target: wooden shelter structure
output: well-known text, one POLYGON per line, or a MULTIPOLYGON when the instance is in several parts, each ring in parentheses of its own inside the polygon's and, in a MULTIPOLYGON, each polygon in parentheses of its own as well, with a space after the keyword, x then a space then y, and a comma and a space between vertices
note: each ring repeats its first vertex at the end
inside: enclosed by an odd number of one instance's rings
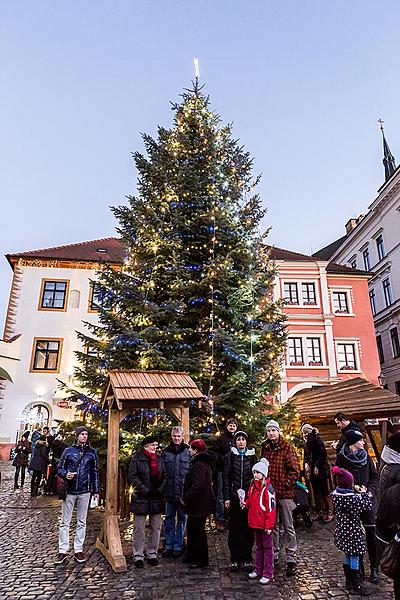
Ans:
POLYGON ((96 546, 109 562, 115 572, 123 572, 127 570, 126 560, 123 552, 117 514, 118 481, 119 437, 119 426, 121 421, 134 410, 141 409, 167 409, 175 416, 187 433, 189 432, 189 405, 192 400, 197 400, 199 405, 204 396, 188 374, 184 372, 164 371, 110 371, 107 380, 102 398, 102 407, 108 410, 108 434, 105 513, 101 532, 96 541, 96 546))
POLYGON ((354 378, 331 385, 325 386, 315 386, 308 390, 304 390, 295 395, 292 399, 303 423, 308 422, 318 428, 325 442, 333 441, 339 437, 334 421, 334 417, 337 412, 344 412, 352 419, 358 421, 361 427, 365 429, 372 447, 379 461, 382 447, 386 442, 389 433, 395 433, 400 427, 400 423, 393 422, 393 417, 400 417, 400 396, 360 378, 354 378))

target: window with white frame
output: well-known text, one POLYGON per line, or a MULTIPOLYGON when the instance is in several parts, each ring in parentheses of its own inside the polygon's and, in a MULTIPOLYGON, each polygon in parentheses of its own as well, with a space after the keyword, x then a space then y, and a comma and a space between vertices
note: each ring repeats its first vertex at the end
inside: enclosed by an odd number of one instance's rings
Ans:
POLYGON ((386 278, 382 283, 384 293, 385 303, 386 307, 389 307, 393 302, 392 292, 391 287, 390 279, 386 278))
POLYGON ((300 285, 302 285, 302 295, 303 305, 317 305, 316 298, 315 284, 311 282, 304 282, 300 285))
POLYGON ((381 335, 377 335, 376 337, 376 341, 377 345, 378 353, 380 364, 383 364, 385 361, 384 353, 383 348, 382 339, 381 335))
POLYGON ((350 261, 350 267, 354 269, 358 268, 357 267, 357 262, 356 258, 350 261))
POLYGON ((332 295, 333 313, 349 314, 349 304, 348 295, 347 291, 332 291, 332 295))
POLYGON ((394 358, 398 358, 400 355, 400 345, 398 331, 397 327, 393 327, 395 328, 390 329, 390 334, 392 346, 393 356, 394 358))
POLYGON ((337 343, 337 347, 338 371, 357 370, 356 356, 356 352, 355 343, 337 343))
POLYGON ((302 337, 293 337, 288 339, 288 345, 289 365, 304 365, 303 351, 302 344, 302 337))
POLYGON ((307 351, 308 366, 318 366, 322 365, 321 349, 321 345, 320 338, 316 337, 306 337, 307 351))
POLYGON ((369 295, 370 301, 372 314, 375 316, 377 312, 377 308, 375 291, 376 290, 372 289, 369 291, 369 295))
POLYGON ((299 304, 298 289, 297 283, 295 282, 285 282, 284 285, 284 293, 285 303, 288 304, 295 304, 295 305, 299 304))
POLYGON ((383 235, 381 234, 380 233, 376 239, 376 243, 378 255, 379 260, 382 260, 385 256, 385 250, 384 246, 383 235))
POLYGON ((370 262, 370 257, 369 250, 367 247, 365 250, 364 248, 363 255, 364 267, 366 271, 369 271, 371 267, 370 262))

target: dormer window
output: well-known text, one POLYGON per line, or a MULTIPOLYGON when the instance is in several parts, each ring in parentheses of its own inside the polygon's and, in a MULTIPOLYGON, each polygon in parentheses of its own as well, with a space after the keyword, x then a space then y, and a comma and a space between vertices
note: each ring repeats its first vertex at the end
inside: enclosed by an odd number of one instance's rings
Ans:
POLYGON ((96 252, 101 253, 106 253, 107 251, 107 249, 103 248, 97 248, 96 252))

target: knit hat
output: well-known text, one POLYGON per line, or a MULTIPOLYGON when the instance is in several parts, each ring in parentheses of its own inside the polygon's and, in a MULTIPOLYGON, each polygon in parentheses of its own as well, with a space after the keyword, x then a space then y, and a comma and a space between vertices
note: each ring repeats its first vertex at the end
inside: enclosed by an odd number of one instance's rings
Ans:
POLYGON ((346 441, 350 447, 352 445, 363 439, 363 435, 360 431, 356 430, 349 430, 345 435, 346 441))
POLYGON ((234 442, 236 443, 237 438, 239 437, 243 437, 245 438, 247 443, 248 443, 248 434, 245 432, 241 430, 237 430, 234 435, 234 442))
POLYGON ((78 426, 75 430, 74 434, 76 439, 77 439, 80 434, 84 432, 87 432, 89 434, 87 427, 83 426, 78 426))
POLYGON ((145 437, 140 443, 142 447, 144 447, 149 444, 151 444, 158 441, 156 436, 152 435, 148 435, 150 436, 145 437))
POLYGON ((313 427, 313 426, 307 423, 302 426, 301 430, 303 434, 308 434, 312 432, 314 428, 313 427))
POLYGON ((337 466, 334 466, 332 470, 333 473, 336 477, 336 481, 338 486, 344 488, 349 489, 353 487, 354 481, 353 475, 348 471, 344 469, 337 466))
POLYGON ((238 423, 236 419, 234 418, 229 418, 226 422, 226 426, 228 426, 230 424, 236 424, 234 425, 238 426, 238 423))
POLYGON ((262 474, 265 478, 268 476, 269 464, 268 460, 264 458, 263 457, 260 461, 253 466, 252 470, 253 474, 256 471, 262 474))
POLYGON ((386 444, 389 448, 399 453, 400 453, 400 432, 399 432, 390 436, 387 441, 386 444))
POLYGON ((270 428, 274 428, 278 430, 280 433, 281 429, 280 426, 277 421, 273 420, 270 420, 266 425, 266 429, 270 428))
POLYGON ((204 453, 208 450, 207 449, 205 442, 201 439, 196 439, 190 442, 190 447, 194 450, 195 450, 199 453, 204 453))

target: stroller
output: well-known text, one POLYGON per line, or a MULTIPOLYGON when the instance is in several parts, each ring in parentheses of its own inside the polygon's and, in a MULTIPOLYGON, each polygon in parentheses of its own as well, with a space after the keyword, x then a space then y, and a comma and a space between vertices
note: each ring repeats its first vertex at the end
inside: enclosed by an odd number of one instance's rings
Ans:
POLYGON ((294 526, 297 528, 300 524, 299 518, 302 517, 305 527, 311 528, 313 524, 309 511, 310 507, 308 498, 309 492, 308 488, 301 481, 296 481, 296 484, 294 494, 294 500, 296 507, 293 512, 293 516, 294 526))

